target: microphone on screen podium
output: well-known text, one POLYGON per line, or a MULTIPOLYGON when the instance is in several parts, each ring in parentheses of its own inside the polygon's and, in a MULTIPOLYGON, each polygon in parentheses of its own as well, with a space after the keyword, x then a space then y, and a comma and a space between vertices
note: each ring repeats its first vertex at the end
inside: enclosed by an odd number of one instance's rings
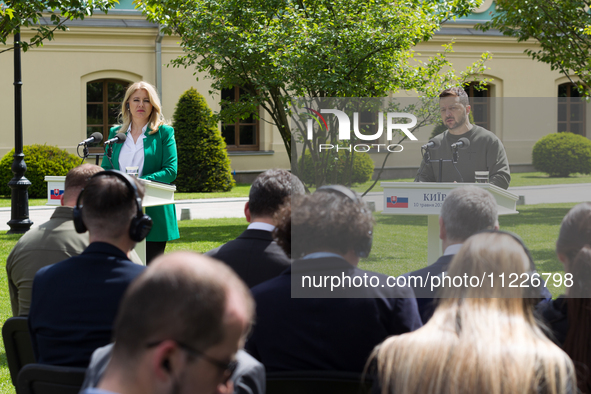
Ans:
POLYGON ((466 149, 470 146, 470 140, 464 137, 463 137, 459 139, 458 142, 451 144, 451 148, 454 149, 459 149, 457 148, 466 149))
POLYGON ((103 137, 102 133, 98 132, 95 132, 88 138, 78 144, 78 146, 80 146, 93 143, 99 143, 102 141, 103 137))
POLYGON ((432 139, 426 144, 421 147, 421 149, 431 149, 435 150, 439 148, 441 145, 441 141, 432 139))
POLYGON ((104 144, 105 146, 113 143, 123 143, 126 139, 126 135, 123 133, 117 133, 116 136, 106 141, 105 142, 104 144))

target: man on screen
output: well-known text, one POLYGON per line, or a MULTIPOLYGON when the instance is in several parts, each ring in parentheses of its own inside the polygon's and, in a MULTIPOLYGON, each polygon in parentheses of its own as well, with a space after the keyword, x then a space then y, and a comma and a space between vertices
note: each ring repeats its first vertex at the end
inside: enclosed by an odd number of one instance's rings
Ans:
POLYGON ((504 189, 508 189, 511 178, 508 161, 503 144, 493 133, 479 126, 470 124, 469 115, 471 109, 466 92, 462 88, 454 87, 441 91, 439 106, 442 119, 448 129, 432 139, 439 147, 430 150, 431 163, 422 162, 415 181, 426 182, 438 182, 439 164, 438 159, 449 160, 453 158, 454 149, 451 145, 466 138, 468 146, 459 147, 457 164, 446 161, 442 163, 442 182, 458 182, 473 183, 475 179, 475 171, 489 171, 489 183, 504 189))

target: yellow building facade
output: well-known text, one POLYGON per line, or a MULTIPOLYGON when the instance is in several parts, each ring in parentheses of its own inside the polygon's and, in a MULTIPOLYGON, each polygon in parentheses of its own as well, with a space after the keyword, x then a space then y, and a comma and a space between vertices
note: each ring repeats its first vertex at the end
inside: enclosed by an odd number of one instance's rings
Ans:
MULTIPOLYGON (((205 74, 194 76, 194 69, 166 67, 171 60, 183 54, 176 37, 161 36, 156 25, 150 23, 138 12, 131 8, 131 1, 121 1, 122 6, 106 15, 102 14, 69 23, 69 32, 56 32, 54 41, 46 41, 43 47, 31 49, 22 55, 23 105, 23 132, 25 145, 37 143, 60 146, 74 153, 78 143, 86 138, 94 126, 91 114, 98 111, 99 105, 89 98, 89 84, 114 82, 123 84, 144 80, 156 85, 161 93, 164 114, 167 119, 171 118, 180 95, 192 86, 203 94, 212 110, 219 111, 220 93, 210 94, 210 82, 205 74)), ((496 32, 481 33, 473 28, 474 24, 486 18, 487 13, 494 9, 494 2, 487 0, 472 16, 446 25, 431 41, 419 45, 416 49, 424 60, 442 49, 442 44, 455 40, 454 51, 448 56, 458 71, 476 60, 486 50, 494 56, 487 64, 488 70, 484 77, 492 79, 485 106, 480 109, 480 118, 486 118, 486 125, 503 141, 513 171, 531 170, 531 153, 534 143, 545 135, 556 132, 560 117, 557 96, 569 81, 566 77, 542 63, 534 61, 525 54, 523 50, 536 46, 535 42, 519 43, 496 32)), ((255 144, 240 149, 229 148, 232 170, 236 172, 238 180, 250 180, 254 174, 269 168, 290 168, 290 162, 278 131, 267 122, 259 121, 255 144)), ((4 155, 14 147, 14 119, 13 60, 12 51, 0 54, 0 92, 0 105, 3 122, 0 143, 0 156, 4 155)), ((414 176, 420 163, 420 146, 429 139, 432 127, 417 131, 418 141, 405 142, 403 152, 389 155, 385 179, 398 176, 414 176)), ((586 122, 589 110, 586 106, 579 115, 582 119, 579 132, 589 138, 586 122)), ((385 153, 371 152, 377 168, 381 167, 385 153)), ((30 32, 22 31, 22 40, 30 38, 30 32)), ((111 105, 107 96, 104 106, 111 105)))

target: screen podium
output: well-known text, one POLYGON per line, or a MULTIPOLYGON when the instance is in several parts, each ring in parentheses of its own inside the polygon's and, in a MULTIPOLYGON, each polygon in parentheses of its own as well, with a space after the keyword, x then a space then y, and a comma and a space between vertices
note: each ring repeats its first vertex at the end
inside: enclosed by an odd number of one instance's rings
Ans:
POLYGON ((482 188, 490 192, 496 200, 499 215, 517 214, 516 207, 518 196, 496 186, 486 183, 433 183, 411 182, 381 182, 384 192, 384 209, 381 214, 396 215, 423 215, 428 217, 428 264, 434 263, 442 254, 441 240, 439 238, 439 215, 446 195, 456 188, 471 185, 482 188))
MULTIPOLYGON (((145 180, 142 180, 145 187, 145 195, 142 204, 143 208, 155 206, 174 204, 174 193, 177 186, 145 180)), ((63 194, 65 180, 65 176, 46 176, 45 180, 48 184, 48 201, 46 205, 60 205, 61 194, 63 194)), ((146 255, 145 240, 136 245, 135 249, 142 262, 146 264, 146 255)))

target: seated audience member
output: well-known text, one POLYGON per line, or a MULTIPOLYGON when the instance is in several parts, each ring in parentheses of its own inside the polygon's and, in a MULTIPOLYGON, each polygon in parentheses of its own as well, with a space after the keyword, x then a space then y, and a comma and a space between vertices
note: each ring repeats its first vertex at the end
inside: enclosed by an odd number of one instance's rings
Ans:
POLYGON ((135 244, 145 238, 151 227, 151 219, 142 213, 141 203, 145 188, 136 179, 118 171, 97 172, 88 182, 78 199, 74 214, 74 222, 77 231, 89 231, 90 244, 80 255, 39 270, 34 279, 29 320, 29 329, 37 362, 45 364, 86 367, 94 350, 111 342, 113 324, 120 300, 131 281, 139 275, 145 267, 132 263, 128 257, 135 244))
POLYGON ((304 194, 304 188, 299 179, 286 170, 272 169, 264 172, 257 177, 251 187, 248 200, 244 210, 246 219, 250 224, 247 229, 236 239, 206 253, 206 255, 213 257, 226 263, 251 287, 277 276, 289 266, 291 261, 272 238, 272 232, 276 226, 274 215, 288 198, 293 194, 304 194))
POLYGON ((561 346, 574 362, 577 370, 578 387, 581 393, 591 393, 591 297, 591 253, 591 203, 580 203, 570 210, 563 220, 556 246, 556 250, 559 260, 563 263, 566 274, 571 274, 572 286, 566 286, 566 294, 549 303, 539 304, 538 310, 551 329, 553 338, 561 346))
POLYGON ((420 318, 412 290, 407 287, 344 287, 333 291, 328 287, 311 289, 300 285, 304 276, 327 276, 350 277, 355 284, 365 277, 371 283, 373 277, 385 285, 387 276, 356 268, 361 257, 367 257, 371 247, 373 216, 356 193, 342 186, 331 186, 318 189, 314 194, 297 197, 277 215, 281 219, 276 229, 278 242, 282 247, 290 245, 295 262, 279 276, 252 288, 257 310, 257 323, 245 349, 263 363, 267 371, 312 370, 328 370, 361 372, 366 360, 374 346, 389 336, 411 331, 421 326, 420 318))
POLYGON ((6 268, 13 316, 28 316, 31 299, 31 291, 34 277, 39 269, 78 255, 89 245, 88 234, 80 234, 75 231, 72 212, 79 194, 86 184, 87 180, 96 173, 102 171, 101 167, 90 164, 84 164, 70 170, 66 176, 64 190, 61 201, 61 206, 56 208, 49 221, 31 229, 21 237, 9 255, 6 264, 6 268))
MULTIPOLYGON (((427 322, 433 313, 436 303, 434 299, 438 291, 432 291, 429 285, 418 286, 421 281, 428 284, 432 277, 441 275, 446 272, 453 257, 462 246, 463 242, 471 236, 482 230, 499 228, 496 199, 487 191, 475 186, 467 186, 454 189, 446 197, 442 207, 439 220, 440 230, 440 238, 442 242, 443 255, 434 263, 422 269, 404 275, 410 279, 409 283, 413 286, 423 323, 427 322)), ((540 299, 551 300, 551 295, 545 286, 540 286, 540 299)))
MULTIPOLYGON (((229 380, 237 365, 234 358, 252 322, 254 305, 247 287, 227 266, 207 257, 187 252, 177 252, 158 257, 129 288, 121 304, 114 330, 114 344, 111 358, 97 388, 84 389, 83 394, 105 394, 109 393, 130 394, 187 393, 196 394, 231 393, 233 389, 229 380)), ((263 383, 264 391, 264 371, 261 370, 263 383)))
MULTIPOLYGON (((422 269, 406 274, 409 277, 421 277, 424 283, 431 277, 440 275, 447 270, 454 256, 459 250, 466 239, 484 229, 499 229, 496 199, 487 191, 475 186, 467 186, 454 189, 446 196, 441 211, 439 222, 443 254, 436 262, 422 269)), ((427 322, 433 313, 435 306, 434 298, 437 294, 428 286, 413 286, 423 323, 427 322)), ((410 280, 411 285, 415 284, 414 280, 410 280)))
POLYGON ((529 288, 501 286, 498 280, 499 275, 530 274, 532 264, 523 245, 514 237, 505 233, 490 232, 475 235, 467 240, 451 262, 447 275, 453 276, 486 276, 482 287, 469 285, 465 287, 446 286, 443 290, 439 305, 426 325, 414 332, 389 338, 375 349, 370 360, 370 372, 377 374, 380 393, 433 394, 450 393, 459 394, 486 393, 490 394, 513 393, 548 393, 563 394, 576 392, 576 382, 573 365, 567 354, 549 340, 538 326, 533 314, 535 299, 525 298, 531 296, 529 288), (488 278, 490 273, 498 282, 491 284, 488 278))

